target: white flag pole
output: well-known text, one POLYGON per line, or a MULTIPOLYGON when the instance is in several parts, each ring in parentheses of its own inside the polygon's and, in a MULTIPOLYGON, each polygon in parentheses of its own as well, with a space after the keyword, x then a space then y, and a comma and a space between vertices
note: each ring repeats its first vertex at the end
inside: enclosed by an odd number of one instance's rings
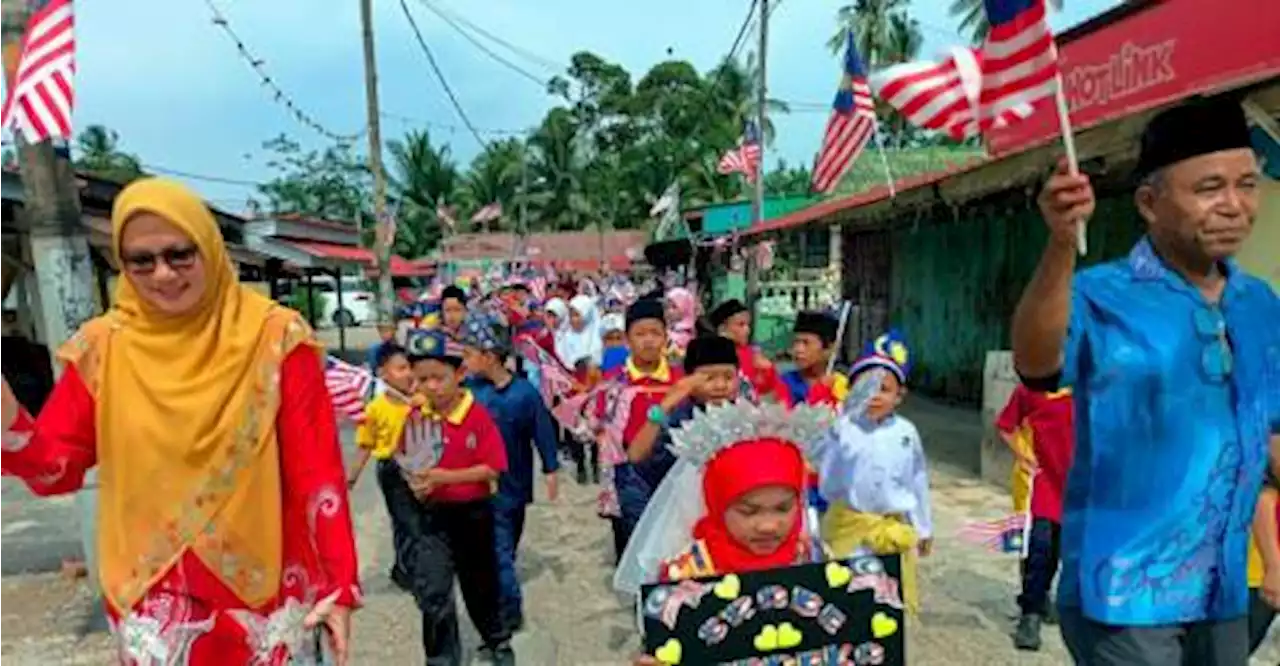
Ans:
MULTIPOLYGON (((1070 121, 1069 110, 1062 79, 1060 71, 1056 76, 1055 99, 1064 149, 1067 157, 1069 173, 1074 176, 1079 174, 1078 156, 1075 147, 1073 131, 1070 121)), ((1087 228, 1085 220, 1079 220, 1077 224, 1077 249, 1080 256, 1087 255, 1087 228)))
POLYGON ((873 134, 888 187, 891 199, 896 197, 896 189, 894 179, 892 175, 879 132, 878 125, 878 120, 873 120, 873 134))

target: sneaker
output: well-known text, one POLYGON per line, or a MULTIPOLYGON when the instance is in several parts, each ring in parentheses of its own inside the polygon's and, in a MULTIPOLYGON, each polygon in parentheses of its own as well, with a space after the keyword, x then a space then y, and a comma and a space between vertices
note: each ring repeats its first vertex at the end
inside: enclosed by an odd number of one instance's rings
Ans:
POLYGON ((1030 651, 1039 651, 1041 644, 1041 625, 1042 619, 1040 615, 1028 614, 1021 617, 1013 637, 1014 646, 1019 650, 1030 651))
POLYGON ((480 649, 478 655, 481 663, 491 664, 494 666, 515 666, 516 662, 515 657, 515 653, 509 641, 505 641, 493 647, 485 646, 480 649))
POLYGON ((403 591, 412 592, 412 580, 407 571, 398 565, 392 567, 390 574, 390 578, 394 585, 403 591))

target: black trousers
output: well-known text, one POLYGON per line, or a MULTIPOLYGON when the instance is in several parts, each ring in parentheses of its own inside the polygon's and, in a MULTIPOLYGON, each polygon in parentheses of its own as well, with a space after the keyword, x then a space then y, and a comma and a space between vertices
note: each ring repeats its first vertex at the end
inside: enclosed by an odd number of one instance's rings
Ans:
POLYGON ((1249 593, 1249 654, 1255 652, 1264 640, 1277 614, 1277 609, 1272 608, 1262 597, 1258 588, 1250 588, 1249 593))
POLYGON ((416 502, 410 503, 404 502, 403 493, 397 502, 397 486, 405 483, 400 474, 399 465, 391 460, 378 460, 376 464, 376 478, 383 495, 391 521, 394 558, 392 576, 401 580, 408 580, 408 573, 399 557, 404 548, 405 532, 416 508, 416 502))
POLYGON ((1061 608, 1060 613, 1060 628, 1064 641, 1076 666, 1245 666, 1248 662, 1249 619, 1244 617, 1231 620, 1211 621, 1147 627, 1136 627, 1105 625, 1084 617, 1079 609, 1061 608))
POLYGON ((1059 567, 1060 551, 1060 524, 1045 518, 1035 518, 1032 523, 1027 543, 1027 555, 1021 562, 1022 590, 1017 601, 1023 615, 1043 615, 1047 614, 1050 592, 1059 567))
POLYGON ((597 479, 599 472, 599 447, 594 443, 577 438, 567 430, 562 430, 561 435, 572 459, 575 464, 580 478, 597 479))
POLYGON ((470 617, 486 647, 496 647, 509 640, 510 634, 501 620, 498 562, 494 536, 494 511, 490 499, 461 503, 419 502, 398 472, 387 484, 389 506, 394 505, 392 522, 401 521, 402 536, 396 555, 412 579, 412 593, 422 616, 423 646, 428 666, 460 666, 463 656, 454 593, 455 577, 470 617))

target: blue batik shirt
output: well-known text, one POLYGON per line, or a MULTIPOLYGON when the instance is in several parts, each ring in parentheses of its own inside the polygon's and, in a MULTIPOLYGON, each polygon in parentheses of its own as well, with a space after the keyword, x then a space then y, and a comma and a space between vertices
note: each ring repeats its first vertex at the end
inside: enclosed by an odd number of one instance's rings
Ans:
POLYGON ((534 489, 533 458, 535 448, 542 463, 542 472, 547 475, 558 470, 557 433, 550 414, 540 394, 528 380, 516 374, 506 386, 500 388, 488 380, 477 378, 468 379, 467 385, 477 401, 485 407, 500 430, 507 451, 508 470, 499 477, 499 498, 523 504, 532 503, 534 489))
POLYGON ((1251 522, 1266 466, 1269 434, 1276 430, 1280 351, 1280 300, 1267 284, 1241 271, 1233 261, 1225 263, 1226 285, 1218 305, 1210 304, 1195 286, 1166 266, 1144 237, 1127 258, 1081 271, 1074 279, 1070 321, 1062 381, 1074 387, 1077 442, 1064 500, 1060 605, 1081 610, 1090 619, 1111 625, 1142 626, 1234 619, 1247 614, 1246 556, 1251 522))

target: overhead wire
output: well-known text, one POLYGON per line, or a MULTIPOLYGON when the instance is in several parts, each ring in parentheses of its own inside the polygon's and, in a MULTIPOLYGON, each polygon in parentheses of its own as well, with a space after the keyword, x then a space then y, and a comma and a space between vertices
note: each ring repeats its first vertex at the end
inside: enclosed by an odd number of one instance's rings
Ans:
POLYGON ((495 35, 454 11, 448 10, 429 0, 418 0, 444 19, 446 14, 458 23, 465 25, 473 31, 506 48, 512 52, 522 56, 528 60, 556 73, 560 73, 565 65, 553 61, 495 35))
MULTIPOLYGON (((532 73, 494 51, 460 26, 458 22, 426 0, 419 0, 420 4, 433 13, 475 46, 491 58, 523 77, 533 82, 545 90, 548 79, 532 73)), ((510 48, 509 44, 500 40, 499 41, 510 48)))
POLYGON ((440 82, 457 114, 473 137, 482 147, 486 145, 486 141, 482 137, 467 115, 440 68, 433 53, 424 38, 405 0, 398 1, 420 47, 423 51, 431 68, 440 82))
POLYGON ((261 78, 262 84, 274 94, 274 101, 283 105, 298 122, 309 129, 331 140, 341 143, 351 143, 364 134, 365 128, 351 134, 340 134, 329 129, 301 108, 275 81, 264 67, 265 61, 251 53, 244 42, 232 27, 229 21, 213 0, 203 0, 213 16, 212 22, 222 30, 234 44, 239 54, 261 78))

